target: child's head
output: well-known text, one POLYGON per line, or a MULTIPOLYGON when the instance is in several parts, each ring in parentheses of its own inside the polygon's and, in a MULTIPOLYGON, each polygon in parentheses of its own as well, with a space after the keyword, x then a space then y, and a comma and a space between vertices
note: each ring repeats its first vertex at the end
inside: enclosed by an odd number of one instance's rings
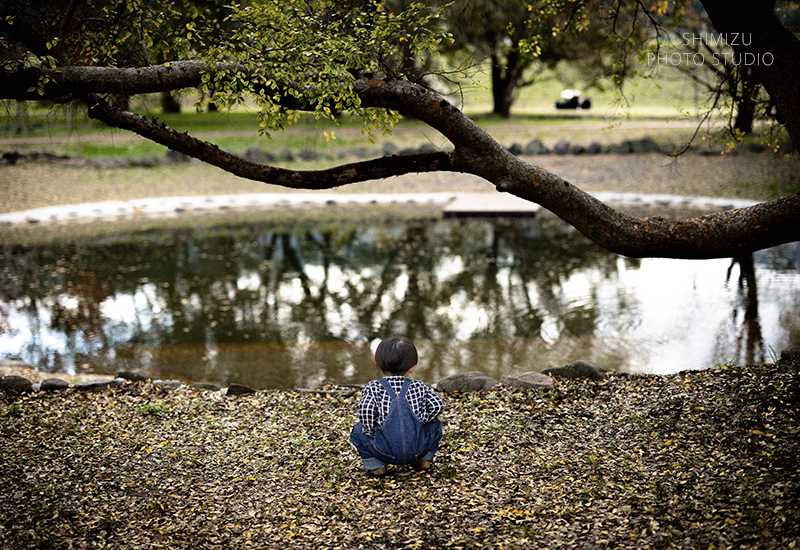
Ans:
POLYGON ((376 350, 375 355, 376 366, 384 373, 390 375, 402 375, 408 372, 417 364, 418 358, 417 350, 411 340, 402 336, 391 336, 381 341, 376 350))

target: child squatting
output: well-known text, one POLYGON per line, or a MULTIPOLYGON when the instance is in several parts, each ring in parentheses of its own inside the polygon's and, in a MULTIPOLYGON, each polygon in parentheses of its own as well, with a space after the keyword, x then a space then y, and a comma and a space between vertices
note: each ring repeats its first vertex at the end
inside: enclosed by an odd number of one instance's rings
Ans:
POLYGON ((418 470, 430 469, 442 435, 441 423, 438 417, 444 411, 444 402, 432 389, 422 382, 408 378, 415 370, 418 360, 418 353, 412 341, 402 336, 392 336, 381 341, 375 352, 376 367, 383 373, 382 379, 370 381, 364 388, 358 404, 359 421, 352 429, 350 439, 357 450, 369 475, 380 476, 387 474, 391 465, 409 465, 418 470))

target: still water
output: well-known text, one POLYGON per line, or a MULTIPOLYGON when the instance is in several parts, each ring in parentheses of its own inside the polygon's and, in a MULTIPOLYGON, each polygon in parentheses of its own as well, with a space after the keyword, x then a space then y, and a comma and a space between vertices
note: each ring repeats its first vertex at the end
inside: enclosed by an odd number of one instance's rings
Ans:
POLYGON ((698 261, 624 258, 601 249, 557 220, 442 221, 282 230, 260 225, 210 230, 173 230, 163 233, 43 247, 0 247, 0 357, 25 360, 48 372, 91 372, 112 374, 125 370, 190 382, 241 383, 257 388, 314 387, 324 383, 360 384, 377 377, 372 356, 376 340, 391 334, 406 334, 418 345, 421 363, 414 376, 431 383, 453 373, 480 370, 497 379, 503 374, 543 369, 581 359, 593 360, 619 371, 665 374, 728 362, 748 363, 769 361, 784 348, 800 344, 800 247, 797 243, 763 251, 747 258, 698 261))

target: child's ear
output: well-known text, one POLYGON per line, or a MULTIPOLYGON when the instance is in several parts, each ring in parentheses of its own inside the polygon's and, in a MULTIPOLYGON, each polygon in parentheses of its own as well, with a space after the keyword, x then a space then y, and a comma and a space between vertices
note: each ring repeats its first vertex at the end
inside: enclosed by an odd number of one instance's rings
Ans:
POLYGON ((410 371, 407 371, 406 375, 409 375, 413 373, 417 366, 418 365, 415 365, 411 367, 412 368, 408 370, 410 371))
POLYGON ((379 371, 381 370, 376 361, 375 363, 376 369, 380 370, 379 371))

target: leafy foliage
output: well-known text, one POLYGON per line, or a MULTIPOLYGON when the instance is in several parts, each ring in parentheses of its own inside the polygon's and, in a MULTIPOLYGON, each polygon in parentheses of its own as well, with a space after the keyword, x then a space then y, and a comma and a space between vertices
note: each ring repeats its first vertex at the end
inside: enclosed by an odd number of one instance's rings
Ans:
POLYGON ((166 392, 151 386, 129 385, 111 394, 66 393, 0 397, 4 407, 16 406, 17 414, 0 415, 0 444, 5 452, 0 467, 0 489, 5 498, 0 513, 0 545, 13 548, 74 547, 266 548, 407 547, 445 548, 524 547, 573 548, 719 548, 741 545, 751 548, 792 548, 800 528, 797 403, 800 398, 800 364, 785 363, 687 372, 669 377, 612 375, 600 383, 562 380, 554 391, 497 390, 483 394, 446 394, 445 436, 432 473, 415 473, 400 468, 384 480, 367 478, 347 438, 357 397, 335 397, 278 391, 237 398, 191 391, 166 392), (160 404, 164 414, 146 417, 140 408, 160 404))
POLYGON ((318 118, 336 122, 339 113, 349 112, 351 117, 364 119, 366 134, 378 129, 388 131, 399 118, 396 112, 363 108, 352 86, 354 75, 360 71, 375 71, 401 78, 408 77, 396 59, 435 53, 438 44, 448 36, 436 27, 440 14, 419 3, 411 3, 402 10, 393 13, 383 2, 369 0, 344 3, 333 0, 262 0, 243 7, 232 14, 233 32, 222 41, 210 47, 204 56, 211 61, 229 63, 231 68, 206 79, 205 84, 213 93, 211 100, 221 105, 232 106, 254 97, 260 109, 260 132, 281 131, 286 124, 298 120, 298 112, 281 107, 282 96, 287 93, 318 118), (290 87, 283 86, 287 80, 297 84, 290 87))
POLYGON ((14 46, 3 51, 3 62, 7 67, 18 63, 55 66, 66 64, 119 67, 132 66, 144 66, 169 59, 189 56, 192 46, 192 29, 200 26, 211 29, 214 25, 202 3, 183 1, 144 0, 114 3, 103 0, 90 0, 76 3, 70 17, 68 2, 34 0, 30 2, 4 2, 4 21, 0 26, 2 38, 6 46, 14 46))

